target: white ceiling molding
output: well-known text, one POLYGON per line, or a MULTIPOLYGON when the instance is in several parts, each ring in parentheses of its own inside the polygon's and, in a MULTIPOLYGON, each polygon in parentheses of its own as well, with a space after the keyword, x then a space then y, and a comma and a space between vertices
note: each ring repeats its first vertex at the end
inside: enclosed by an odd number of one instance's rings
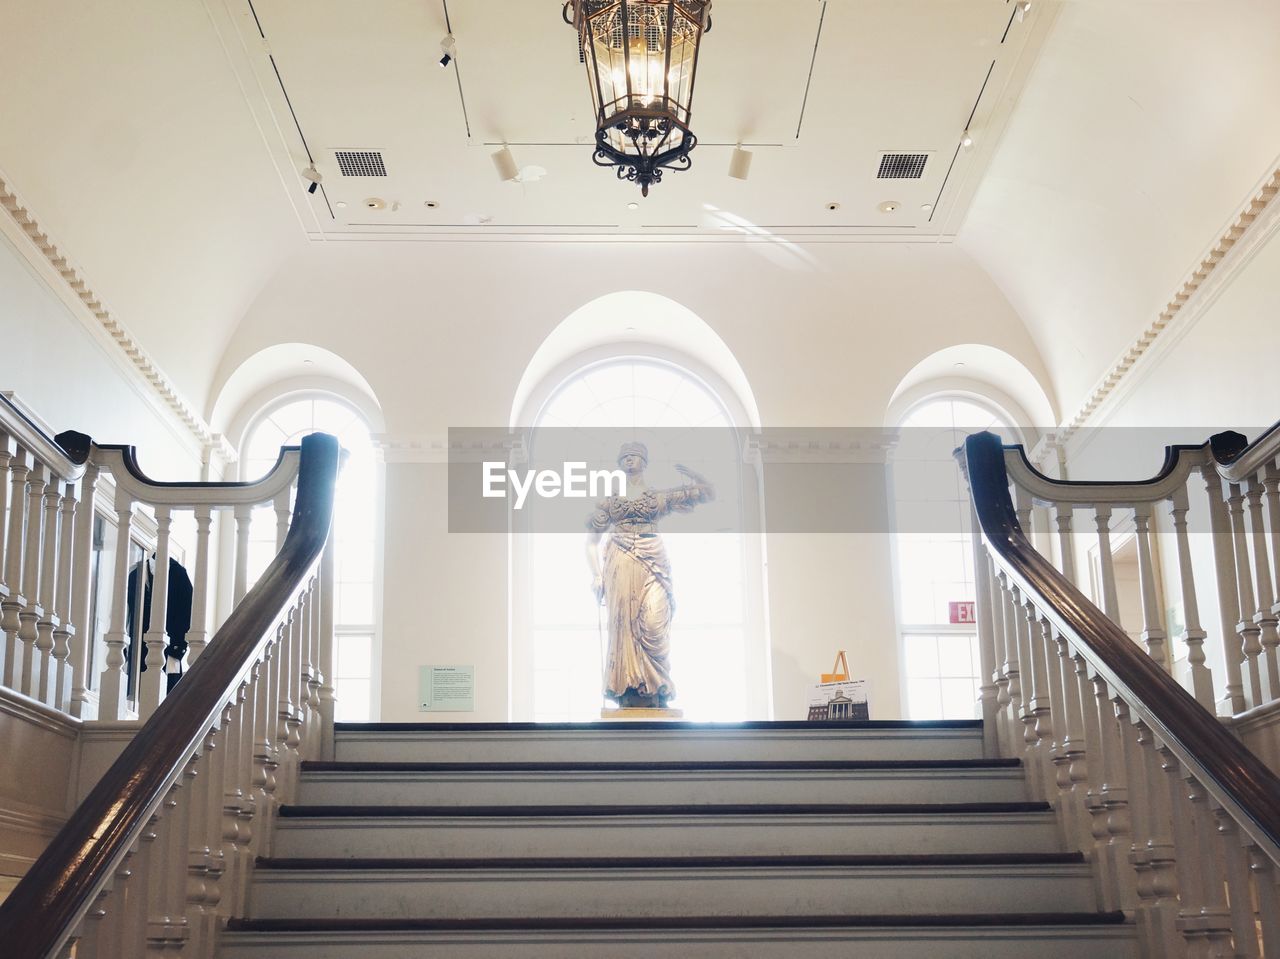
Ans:
POLYGON ((1154 321, 1113 364, 1074 415, 1062 423, 1053 444, 1063 447, 1082 426, 1094 419, 1098 426, 1169 350, 1195 323, 1244 267, 1280 227, 1280 203, 1274 202, 1280 193, 1280 166, 1276 166, 1251 193, 1225 231, 1211 247, 1154 321))
POLYGON ((123 353, 128 360, 128 368, 192 434, 206 453, 216 455, 226 464, 236 460, 235 450, 220 433, 215 433, 179 392, 177 388, 136 340, 127 328, 106 306, 64 252, 50 238, 31 211, 25 207, 5 178, 0 173, 0 206, 63 282, 76 300, 123 353))

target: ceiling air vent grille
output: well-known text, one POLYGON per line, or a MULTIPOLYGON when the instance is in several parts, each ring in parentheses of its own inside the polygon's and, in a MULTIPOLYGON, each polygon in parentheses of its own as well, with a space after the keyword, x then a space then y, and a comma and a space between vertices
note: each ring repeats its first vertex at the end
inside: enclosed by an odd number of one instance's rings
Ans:
POLYGON ((887 153, 882 155, 877 175, 877 179, 921 179, 929 155, 925 153, 887 153))
POLYGON ((335 155, 341 174, 347 177, 385 177, 387 174, 381 153, 377 151, 367 151, 337 150, 335 155))

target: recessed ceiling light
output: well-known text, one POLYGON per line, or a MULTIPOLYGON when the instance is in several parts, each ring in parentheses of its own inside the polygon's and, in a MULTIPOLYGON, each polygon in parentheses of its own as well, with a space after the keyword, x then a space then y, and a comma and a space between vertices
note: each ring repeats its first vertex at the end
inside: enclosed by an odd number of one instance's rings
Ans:
POLYGON ((310 366, 314 366, 314 359, 306 358, 302 360, 303 365, 310 366))
POLYGON ((932 203, 925 203, 921 205, 921 210, 927 213, 932 211, 933 207, 932 203))
POLYGON ((431 209, 435 209, 439 207, 439 202, 434 200, 428 200, 424 202, 424 207, 431 209))
POLYGON ((627 204, 627 209, 633 211, 638 210, 640 205, 636 202, 632 201, 627 204))
POLYGON ((834 212, 840 209, 841 204, 839 202, 831 201, 826 204, 826 209, 830 212, 834 212))
POLYGON ((362 202, 367 209, 376 210, 381 210, 386 208, 387 202, 383 199, 379 197, 369 197, 362 202))
POLYGON ((899 201, 893 200, 885 200, 877 206, 881 213, 892 213, 897 211, 901 207, 899 201))
POLYGON ((335 206, 340 209, 345 209, 347 206, 347 202, 339 200, 335 202, 335 206))
POLYGON ((958 369, 964 368, 966 366, 965 362, 961 361, 956 361, 958 362, 953 363, 953 368, 958 369))

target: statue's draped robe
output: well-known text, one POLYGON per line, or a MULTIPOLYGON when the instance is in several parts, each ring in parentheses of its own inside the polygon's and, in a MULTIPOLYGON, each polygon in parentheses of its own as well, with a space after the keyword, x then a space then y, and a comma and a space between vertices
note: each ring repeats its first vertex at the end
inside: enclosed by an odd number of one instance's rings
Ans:
POLYGON ((689 486, 666 490, 646 490, 636 498, 610 497, 600 502, 587 523, 589 529, 609 535, 605 549, 602 578, 608 615, 609 644, 605 680, 605 697, 617 701, 629 688, 643 696, 658 696, 663 703, 676 695, 669 667, 670 627, 674 606, 670 565, 655 521, 674 511, 687 512, 707 498, 701 486, 689 486))

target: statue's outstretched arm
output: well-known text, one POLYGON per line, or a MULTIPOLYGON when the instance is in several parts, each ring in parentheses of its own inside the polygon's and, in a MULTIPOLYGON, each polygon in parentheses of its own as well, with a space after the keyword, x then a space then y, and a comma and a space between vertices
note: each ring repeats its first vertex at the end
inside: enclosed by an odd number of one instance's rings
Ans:
POLYGON ((689 480, 691 485, 698 490, 703 501, 713 500, 715 496, 715 488, 705 477, 682 464, 675 464, 675 469, 689 480))

